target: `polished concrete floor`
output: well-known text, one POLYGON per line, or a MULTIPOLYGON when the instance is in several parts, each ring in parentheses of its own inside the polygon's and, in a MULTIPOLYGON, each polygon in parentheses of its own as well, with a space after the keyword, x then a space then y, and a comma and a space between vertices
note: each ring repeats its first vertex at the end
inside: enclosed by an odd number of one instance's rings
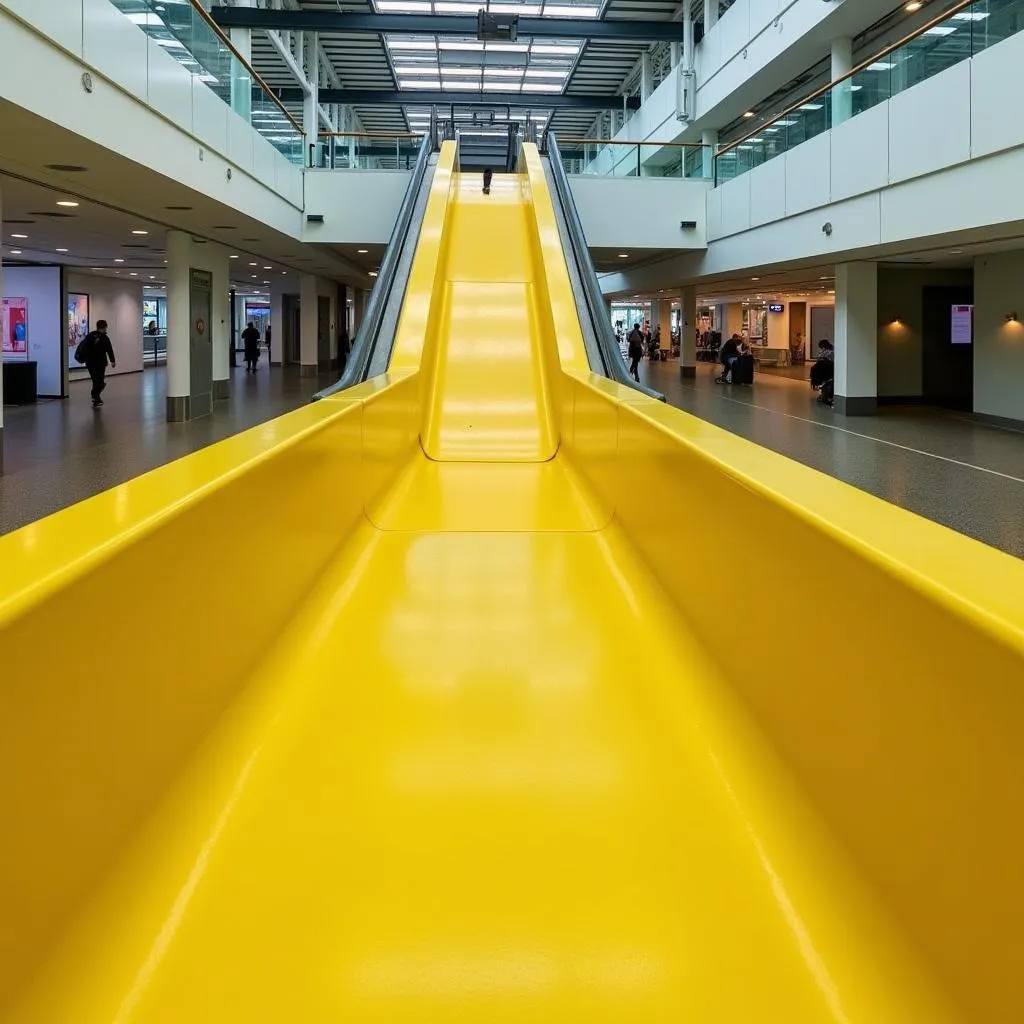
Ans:
POLYGON ((979 423, 967 415, 926 407, 902 406, 882 407, 875 416, 845 417, 818 403, 807 381, 769 373, 758 374, 751 389, 718 385, 713 381, 717 366, 699 364, 697 380, 680 380, 678 360, 641 366, 642 380, 665 394, 670 403, 726 429, 951 528, 1022 558, 1024 551, 1024 433, 979 423))
POLYGON ((92 409, 88 380, 72 382, 68 399, 42 401, 33 406, 4 407, 5 472, 0 478, 0 533, 7 532, 182 456, 307 403, 314 392, 337 378, 337 373, 321 378, 301 378, 297 368, 270 368, 264 363, 255 375, 246 375, 244 368, 232 369, 231 400, 217 403, 212 415, 189 423, 166 423, 166 370, 162 366, 134 374, 109 377, 102 409, 92 409))
MULTIPOLYGON (((754 388, 735 388, 713 384, 714 365, 699 365, 697 380, 680 381, 677 360, 640 366, 643 380, 665 393, 671 404, 894 503, 1022 558, 1024 551, 1024 433, 983 425, 966 416, 922 407, 889 407, 870 417, 841 417, 817 402, 806 381, 777 374, 758 374, 754 388)), ((305 404, 313 392, 334 378, 303 379, 296 370, 264 367, 254 377, 233 369, 231 402, 218 404, 212 416, 185 424, 165 423, 165 369, 109 379, 104 408, 92 410, 86 382, 75 382, 69 399, 4 409, 6 472, 0 479, 0 533, 9 531, 211 443, 305 404)))

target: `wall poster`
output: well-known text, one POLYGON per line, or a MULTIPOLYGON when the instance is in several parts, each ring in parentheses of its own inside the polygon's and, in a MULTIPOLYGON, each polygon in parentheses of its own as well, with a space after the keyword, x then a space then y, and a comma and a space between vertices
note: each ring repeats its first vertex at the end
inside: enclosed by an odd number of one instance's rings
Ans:
POLYGON ((68 319, 67 340, 67 364, 69 368, 79 368, 79 364, 74 359, 74 353, 78 345, 89 332, 89 298, 88 294, 69 293, 67 297, 67 315, 68 319))
POLYGON ((2 336, 2 350, 4 354, 27 358, 28 347, 27 326, 27 313, 28 299, 23 297, 4 297, 0 306, 0 336, 2 336))

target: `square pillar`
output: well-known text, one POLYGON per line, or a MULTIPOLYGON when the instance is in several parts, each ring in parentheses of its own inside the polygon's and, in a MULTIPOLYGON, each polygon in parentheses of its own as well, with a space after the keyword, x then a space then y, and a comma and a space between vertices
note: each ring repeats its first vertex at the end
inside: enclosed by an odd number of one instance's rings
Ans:
POLYGON ((213 397, 215 401, 229 399, 229 376, 230 364, 229 351, 233 345, 233 339, 231 333, 231 317, 229 283, 229 261, 227 252, 219 248, 212 253, 211 267, 212 275, 212 306, 211 329, 213 333, 213 397))
MULTIPOLYGON (((852 39, 848 36, 833 40, 831 47, 831 78, 833 82, 849 73, 853 67, 852 39)), ((852 117, 853 110, 852 81, 848 79, 832 90, 831 99, 832 127, 837 126, 852 117)))
POLYGON ((696 377, 696 330, 697 308, 697 290, 695 285, 682 288, 681 299, 680 332, 680 375, 682 379, 692 378, 696 377))
POLYGON ((877 406, 877 350, 878 328, 877 263, 857 262, 836 265, 835 340, 835 412, 846 415, 865 415, 875 413, 877 406))
POLYGON ((167 259, 167 419, 172 422, 191 419, 190 402, 190 348, 191 314, 190 283, 192 251, 191 238, 189 233, 173 230, 168 232, 165 243, 167 259))
POLYGON ((300 376, 315 376, 319 373, 318 364, 318 302, 317 279, 315 275, 302 274, 300 284, 300 376))

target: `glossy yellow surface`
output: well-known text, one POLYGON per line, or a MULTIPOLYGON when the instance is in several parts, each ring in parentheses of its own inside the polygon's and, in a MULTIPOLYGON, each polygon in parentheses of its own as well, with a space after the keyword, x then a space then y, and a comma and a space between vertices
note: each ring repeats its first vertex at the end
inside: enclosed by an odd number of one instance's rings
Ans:
POLYGON ((524 176, 499 180, 488 208, 442 153, 403 319, 406 334, 388 376, 219 444, 0 540, 0 782, 6 841, 0 845, 0 1020, 17 1024, 203 1022, 621 1022, 919 1024, 1021 1020, 1019 825, 1024 662, 1024 565, 584 371, 578 330, 557 327, 573 307, 536 156, 527 149, 524 176), (494 303, 480 266, 525 295, 500 307, 511 322, 525 310, 528 330, 462 329, 452 312, 494 303), (654 532, 669 508, 680 524, 715 521, 722 536, 770 535, 738 565, 692 531, 654 532), (831 639, 755 626, 767 612, 828 621, 831 639), (88 630, 94 609, 110 640, 91 661, 61 631, 88 630), (255 506, 266 511, 256 548, 224 537, 255 506), (487 226, 501 222, 509 240, 497 256, 487 226))

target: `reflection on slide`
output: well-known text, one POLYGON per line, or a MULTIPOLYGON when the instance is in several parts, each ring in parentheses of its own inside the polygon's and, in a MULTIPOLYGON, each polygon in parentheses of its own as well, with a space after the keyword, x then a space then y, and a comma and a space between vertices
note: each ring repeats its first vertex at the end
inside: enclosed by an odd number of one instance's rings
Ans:
POLYGON ((205 450, 0 540, 0 766, 8 841, 0 849, 5 929, 0 934, 0 1018, 14 1022, 346 1021, 371 1022, 857 1022, 883 1024, 1016 1020, 1024 1013, 1018 868, 1024 649, 1020 563, 589 373, 553 212, 536 151, 526 146, 521 174, 494 177, 490 197, 457 171, 450 143, 438 162, 388 375, 205 450), (97 665, 82 648, 53 644, 53 622, 88 623, 93 608, 114 636, 97 665), (257 508, 268 525, 254 550, 224 531, 257 508), (743 542, 730 561, 695 528, 702 521, 743 542), (828 623, 823 639, 800 630, 809 615, 828 623))

